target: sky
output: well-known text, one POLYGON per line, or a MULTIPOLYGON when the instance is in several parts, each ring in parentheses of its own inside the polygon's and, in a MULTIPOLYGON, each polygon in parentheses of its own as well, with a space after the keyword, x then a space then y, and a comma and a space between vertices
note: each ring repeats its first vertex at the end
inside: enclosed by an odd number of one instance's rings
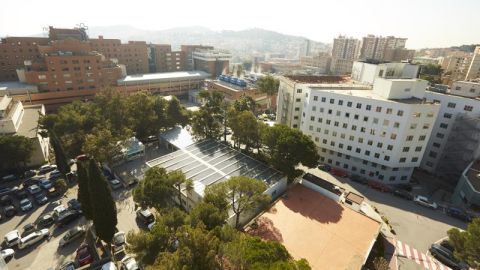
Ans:
POLYGON ((241 30, 251 28, 261 28, 287 34, 306 37, 313 40, 329 43, 333 42, 333 38, 340 34, 360 38, 368 34, 401 36, 408 38, 407 47, 414 49, 429 47, 446 47, 464 44, 480 43, 480 0, 405 0, 401 1, 381 0, 334 0, 330 1, 318 0, 245 0, 241 1, 219 0, 167 1, 159 0, 84 0, 80 1, 62 0, 28 0, 16 1, 2 1, 2 14, 0 18, 0 37, 9 36, 24 36, 41 33, 44 27, 51 26, 70 28, 80 23, 90 26, 128 25, 147 30, 162 30, 176 27, 203 26, 215 30, 241 30))

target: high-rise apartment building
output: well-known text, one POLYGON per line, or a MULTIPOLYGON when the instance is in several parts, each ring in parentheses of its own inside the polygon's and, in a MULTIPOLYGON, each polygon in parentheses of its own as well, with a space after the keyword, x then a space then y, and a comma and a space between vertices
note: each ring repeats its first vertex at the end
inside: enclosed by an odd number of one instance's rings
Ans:
POLYGON ((229 73, 229 62, 231 58, 231 54, 227 51, 219 50, 209 50, 211 49, 201 50, 198 49, 193 52, 194 68, 196 70, 202 71, 206 72, 210 74, 212 78, 215 78, 222 74, 229 73))
POLYGON ((345 37, 346 36, 340 36, 335 38, 333 44, 331 65, 330 69, 331 73, 340 75, 350 73, 353 63, 357 59, 359 55, 360 46, 360 42, 358 39, 345 37))
POLYGON ((443 83, 446 84, 451 85, 453 82, 463 80, 466 78, 470 65, 472 61, 472 54, 467 52, 457 51, 452 52, 444 58, 441 65, 443 72, 443 83))
POLYGON ((213 46, 197 45, 181 45, 181 51, 183 51, 185 55, 186 62, 186 66, 187 70, 194 70, 194 63, 193 52, 197 50, 213 50, 214 48, 213 46))
POLYGON ((150 44, 149 47, 151 59, 150 59, 153 64, 155 68, 153 72, 169 72, 182 71, 186 70, 186 52, 182 51, 172 51, 171 45, 167 44, 150 44))
POLYGON ((394 61, 407 60, 405 59, 394 59, 397 58, 401 58, 406 56, 410 56, 410 52, 402 52, 405 48, 407 38, 399 38, 392 36, 383 37, 381 36, 368 35, 362 39, 362 46, 360 52, 360 59, 367 60, 390 61, 394 61))
MULTIPOLYGON (((389 67, 395 72, 388 76, 386 71, 372 75, 373 80, 361 83, 353 81, 349 77, 331 76, 287 76, 281 77, 277 105, 277 122, 300 130, 312 138, 319 151, 321 161, 334 167, 365 178, 389 184, 408 182, 415 167, 419 166, 432 130, 440 105, 424 101, 427 82, 414 78, 395 78, 394 73, 406 75, 412 71, 403 72, 401 67, 389 67)), ((359 72, 364 74, 369 72, 359 72)))
POLYGON ((465 79, 466 80, 480 79, 480 46, 477 46, 474 51, 471 62, 470 63, 465 79))
POLYGON ((461 173, 471 161, 480 158, 480 83, 476 82, 458 81, 453 83, 451 89, 444 92, 427 91, 425 96, 428 101, 434 102, 440 105, 440 111, 433 127, 432 136, 428 143, 421 166, 425 170, 443 177, 453 183, 457 181, 461 173))

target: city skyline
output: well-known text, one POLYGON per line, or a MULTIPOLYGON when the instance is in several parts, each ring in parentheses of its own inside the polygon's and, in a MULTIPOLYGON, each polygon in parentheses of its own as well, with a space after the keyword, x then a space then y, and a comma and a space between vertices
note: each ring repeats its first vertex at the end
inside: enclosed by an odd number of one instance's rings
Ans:
MULTIPOLYGON (((223 30, 241 30, 253 28, 261 28, 285 34, 305 37, 312 40, 329 43, 340 34, 360 38, 369 34, 386 36, 391 35, 408 38, 407 47, 414 49, 438 47, 447 47, 465 44, 472 44, 480 42, 480 33, 472 30, 480 28, 480 22, 475 19, 475 10, 480 9, 480 3, 471 0, 455 1, 405 1, 403 5, 389 1, 377 1, 359 2, 346 0, 333 3, 312 4, 305 1, 298 2, 295 6, 282 4, 273 6, 269 3, 255 2, 248 0, 234 7, 227 6, 221 2, 213 0, 200 3, 194 2, 166 2, 149 4, 148 1, 137 1, 135 5, 127 5, 113 6, 111 1, 94 2, 90 0, 85 0, 82 5, 76 7, 76 13, 62 13, 60 8, 55 8, 54 1, 25 1, 29 9, 22 11, 22 24, 13 24, 17 15, 13 13, 5 13, 0 20, 0 36, 26 36, 41 33, 43 27, 52 26, 70 28, 82 22, 89 26, 104 26, 127 25, 146 30, 164 30, 178 27, 203 26, 216 31, 223 30), (453 14, 463 14, 452 20, 447 19, 453 14), (182 8, 181 12, 160 12, 164 10, 175 11, 182 8), (52 13, 56 16, 44 16, 52 13), (204 16, 210 12, 212 16, 204 16), (291 16, 291 20, 284 19, 291 16), (326 9, 330 11, 321 12, 326 9)), ((5 2, 5 10, 15 10, 15 2, 5 2)))

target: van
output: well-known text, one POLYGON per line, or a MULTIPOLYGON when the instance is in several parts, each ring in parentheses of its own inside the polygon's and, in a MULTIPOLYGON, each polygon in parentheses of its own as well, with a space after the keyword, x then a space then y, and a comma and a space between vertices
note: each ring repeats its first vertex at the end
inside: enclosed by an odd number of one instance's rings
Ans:
POLYGON ((49 230, 47 229, 42 229, 42 230, 32 233, 23 238, 21 238, 18 244, 18 248, 21 249, 23 249, 32 245, 48 237, 49 233, 49 230))

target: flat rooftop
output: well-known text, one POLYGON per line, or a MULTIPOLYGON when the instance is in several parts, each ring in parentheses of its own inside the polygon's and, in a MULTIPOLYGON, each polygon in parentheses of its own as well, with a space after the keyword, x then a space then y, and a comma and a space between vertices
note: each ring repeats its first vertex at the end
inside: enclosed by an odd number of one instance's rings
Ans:
POLYGON ((361 269, 368 256, 380 230, 380 223, 326 197, 319 193, 299 184, 292 188, 267 211, 257 219, 258 228, 248 227, 247 232, 267 240, 273 240, 281 242, 295 259, 306 258, 313 269, 361 269))
POLYGON ((377 94, 371 89, 364 85, 355 85, 350 89, 346 88, 348 89, 342 89, 341 84, 337 89, 333 88, 328 90, 314 86, 309 87, 313 90, 317 90, 322 91, 348 96, 353 96, 361 98, 379 100, 387 102, 401 103, 408 104, 432 104, 434 103, 425 100, 413 97, 404 99, 388 99, 382 96, 377 94), (363 87, 363 89, 357 89, 357 87, 363 87))
POLYGON ((165 168, 168 172, 176 170, 180 170, 184 172, 187 178, 191 178, 194 182, 194 188, 196 192, 202 196, 206 187, 216 183, 222 182, 233 176, 245 176, 261 180, 269 186, 284 178, 283 174, 277 170, 238 151, 226 145, 214 140, 204 140, 195 143, 164 156, 148 161, 147 164, 150 167, 159 166, 165 168))
POLYGON ((295 82, 300 83, 321 84, 337 84, 346 83, 351 81, 351 78, 347 76, 325 76, 303 75, 285 75, 286 78, 295 82))
POLYGON ((201 71, 183 71, 179 72, 152 73, 145 74, 129 75, 124 78, 117 80, 118 85, 133 85, 154 83, 185 80, 202 79, 209 78, 211 74, 201 71))
POLYGON ((39 92, 37 86, 16 81, 7 81, 5 82, 0 82, 0 96, 2 96, 6 94, 12 95, 21 94, 26 94, 27 92, 31 93, 35 93, 39 92))
POLYGON ((21 120, 21 123, 17 131, 16 135, 19 135, 24 136, 29 138, 33 138, 37 137, 38 126, 38 122, 40 117, 40 113, 42 110, 42 106, 44 106, 40 104, 38 105, 24 105, 24 114, 21 120))
POLYGON ((469 181, 472 185, 476 191, 480 192, 480 160, 475 160, 477 161, 474 161, 470 168, 468 170, 466 174, 469 181))
POLYGON ((305 173, 302 178, 320 187, 333 193, 337 195, 340 195, 346 190, 342 188, 337 186, 332 183, 321 178, 315 175, 309 173, 305 173))

